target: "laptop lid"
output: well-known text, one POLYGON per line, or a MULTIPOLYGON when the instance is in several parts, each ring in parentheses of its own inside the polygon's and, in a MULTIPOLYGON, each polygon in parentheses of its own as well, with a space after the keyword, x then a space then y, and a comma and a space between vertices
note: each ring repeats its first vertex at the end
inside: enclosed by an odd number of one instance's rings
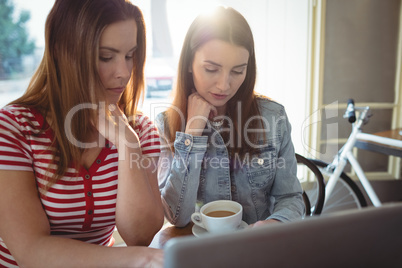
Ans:
POLYGON ((165 267, 169 268, 208 267, 206 268, 220 267, 402 267, 402 203, 388 204, 378 208, 370 207, 359 210, 352 210, 314 217, 310 217, 300 221, 240 230, 230 234, 212 235, 208 234, 200 237, 185 237, 173 238, 166 243, 165 250, 165 267))

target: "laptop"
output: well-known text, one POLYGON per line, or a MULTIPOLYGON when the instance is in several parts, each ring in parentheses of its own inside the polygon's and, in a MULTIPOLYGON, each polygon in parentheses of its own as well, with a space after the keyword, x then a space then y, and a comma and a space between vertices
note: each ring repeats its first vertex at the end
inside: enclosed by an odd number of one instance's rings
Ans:
POLYGON ((310 217, 300 221, 240 230, 229 234, 212 235, 208 234, 198 237, 180 237, 169 240, 165 246, 165 268, 230 267, 333 267, 402 267, 402 203, 392 203, 379 207, 369 207, 358 210, 351 210, 314 217, 310 217))

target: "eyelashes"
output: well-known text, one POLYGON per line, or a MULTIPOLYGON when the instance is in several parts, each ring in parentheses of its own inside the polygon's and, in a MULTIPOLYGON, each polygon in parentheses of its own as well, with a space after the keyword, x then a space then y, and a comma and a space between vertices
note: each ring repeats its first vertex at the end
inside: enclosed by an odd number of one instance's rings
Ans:
MULTIPOLYGON (((208 73, 215 73, 219 71, 219 69, 211 69, 205 68, 205 71, 208 73)), ((232 70, 231 72, 236 75, 241 75, 245 72, 243 71, 238 71, 232 70)))
POLYGON ((99 59, 100 61, 104 62, 108 62, 113 58, 109 57, 101 57, 100 55, 99 59))
POLYGON ((242 75, 243 73, 243 71, 234 71, 234 70, 231 72, 237 75, 242 75))
MULTIPOLYGON (((99 56, 99 60, 103 62, 108 62, 112 60, 114 58, 112 57, 107 57, 99 56)), ((132 60, 134 57, 134 55, 128 55, 124 58, 127 60, 132 60)))

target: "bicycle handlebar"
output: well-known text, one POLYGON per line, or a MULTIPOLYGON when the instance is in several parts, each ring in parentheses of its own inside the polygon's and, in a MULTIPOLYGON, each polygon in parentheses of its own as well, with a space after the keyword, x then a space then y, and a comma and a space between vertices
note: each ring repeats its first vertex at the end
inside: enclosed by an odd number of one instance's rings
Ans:
POLYGON ((354 100, 349 98, 347 108, 345 113, 345 117, 347 117, 349 122, 352 123, 354 123, 356 120, 355 109, 354 104, 354 100))

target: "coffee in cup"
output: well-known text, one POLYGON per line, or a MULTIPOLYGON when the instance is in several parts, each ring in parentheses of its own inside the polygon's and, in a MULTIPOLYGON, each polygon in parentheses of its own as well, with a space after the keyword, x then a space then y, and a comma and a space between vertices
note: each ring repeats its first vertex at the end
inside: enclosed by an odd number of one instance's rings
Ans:
POLYGON ((191 218, 194 223, 195 224, 205 229, 209 232, 214 233, 218 233, 236 230, 241 223, 242 219, 242 214, 243 210, 241 205, 237 202, 229 200, 216 200, 218 201, 213 201, 206 204, 201 207, 200 212, 196 212, 192 214, 191 218))

